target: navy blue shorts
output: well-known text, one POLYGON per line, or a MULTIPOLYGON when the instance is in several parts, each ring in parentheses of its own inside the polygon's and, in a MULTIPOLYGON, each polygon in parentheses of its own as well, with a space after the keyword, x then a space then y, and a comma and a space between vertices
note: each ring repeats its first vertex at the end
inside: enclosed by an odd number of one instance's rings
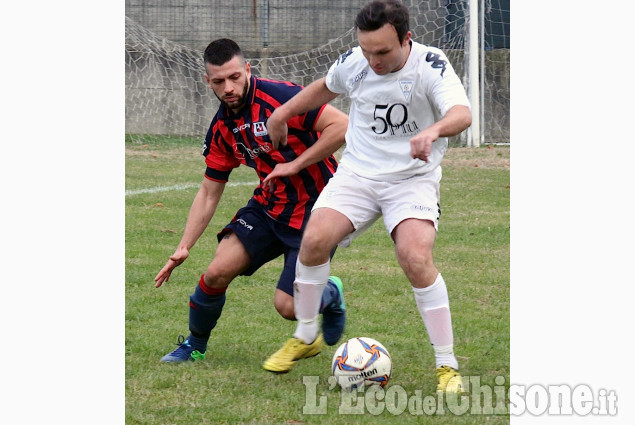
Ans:
POLYGON ((236 234, 250 256, 251 262, 247 269, 243 271, 241 275, 250 276, 263 265, 275 259, 284 254, 284 266, 278 282, 277 288, 292 296, 293 296, 293 283, 295 279, 295 268, 302 237, 302 231, 281 224, 267 215, 259 204, 251 198, 247 205, 239 210, 230 223, 225 226, 217 236, 219 242, 230 231, 236 234))

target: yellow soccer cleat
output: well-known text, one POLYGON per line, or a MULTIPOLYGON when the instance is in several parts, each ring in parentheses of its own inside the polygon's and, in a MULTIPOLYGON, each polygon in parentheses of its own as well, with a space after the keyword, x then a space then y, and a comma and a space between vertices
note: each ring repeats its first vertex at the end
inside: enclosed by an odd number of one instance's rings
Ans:
POLYGON ((464 393, 462 378, 458 370, 448 366, 442 366, 436 369, 437 377, 439 382, 437 388, 437 392, 454 393, 460 394, 464 393))
POLYGON ((290 371, 299 359, 307 358, 315 356, 320 353, 324 341, 321 333, 312 344, 306 344, 301 340, 296 338, 292 338, 287 341, 284 346, 272 355, 264 362, 263 367, 266 370, 277 373, 285 373, 290 371))

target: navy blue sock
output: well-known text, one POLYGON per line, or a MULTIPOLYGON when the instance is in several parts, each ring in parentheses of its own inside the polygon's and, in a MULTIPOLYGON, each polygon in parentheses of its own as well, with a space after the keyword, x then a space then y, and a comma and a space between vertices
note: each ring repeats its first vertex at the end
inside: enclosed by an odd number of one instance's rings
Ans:
POLYGON ((321 303, 319 312, 322 313, 324 309, 335 301, 339 300, 339 292, 335 284, 329 280, 322 294, 321 303))
POLYGON ((208 337, 206 338, 198 338, 192 334, 190 334, 187 339, 188 343, 192 347, 196 350, 202 353, 205 353, 207 345, 208 337))
MULTIPOLYGON (((222 312, 226 297, 224 291, 204 291, 199 283, 194 292, 190 297, 190 303, 189 326, 191 334, 195 337, 189 342, 192 346, 202 352, 206 350, 206 343, 222 312)), ((201 277, 201 283, 203 284, 201 277)))

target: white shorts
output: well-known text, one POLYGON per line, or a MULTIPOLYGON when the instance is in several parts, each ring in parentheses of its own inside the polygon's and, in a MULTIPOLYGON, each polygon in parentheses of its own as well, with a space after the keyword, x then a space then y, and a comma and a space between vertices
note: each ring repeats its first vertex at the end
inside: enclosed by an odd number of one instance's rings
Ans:
POLYGON ((351 221, 355 230, 344 238, 338 245, 346 248, 354 239, 365 231, 382 215, 386 229, 390 235, 401 221, 410 218, 416 218, 431 221, 438 231, 438 222, 440 215, 440 184, 442 173, 440 166, 428 173, 397 181, 377 181, 364 178, 357 175, 341 164, 335 173, 321 193, 312 209, 327 207, 336 210, 344 215, 351 221))

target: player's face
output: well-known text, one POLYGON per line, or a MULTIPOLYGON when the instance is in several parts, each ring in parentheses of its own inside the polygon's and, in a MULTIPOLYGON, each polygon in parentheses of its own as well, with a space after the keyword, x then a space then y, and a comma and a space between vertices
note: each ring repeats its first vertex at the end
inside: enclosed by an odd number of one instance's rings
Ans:
POLYGON ((410 51, 409 43, 411 38, 411 31, 408 32, 402 43, 400 43, 394 26, 390 24, 386 24, 379 29, 372 31, 365 31, 357 30, 358 40, 363 53, 373 71, 379 75, 385 75, 389 73, 397 71, 405 65, 410 51))
POLYGON ((235 112, 241 109, 245 104, 251 76, 250 67, 250 63, 245 63, 243 59, 238 56, 234 56, 231 60, 220 66, 210 64, 206 64, 206 73, 205 77, 209 87, 213 90, 217 98, 228 108, 235 112))

